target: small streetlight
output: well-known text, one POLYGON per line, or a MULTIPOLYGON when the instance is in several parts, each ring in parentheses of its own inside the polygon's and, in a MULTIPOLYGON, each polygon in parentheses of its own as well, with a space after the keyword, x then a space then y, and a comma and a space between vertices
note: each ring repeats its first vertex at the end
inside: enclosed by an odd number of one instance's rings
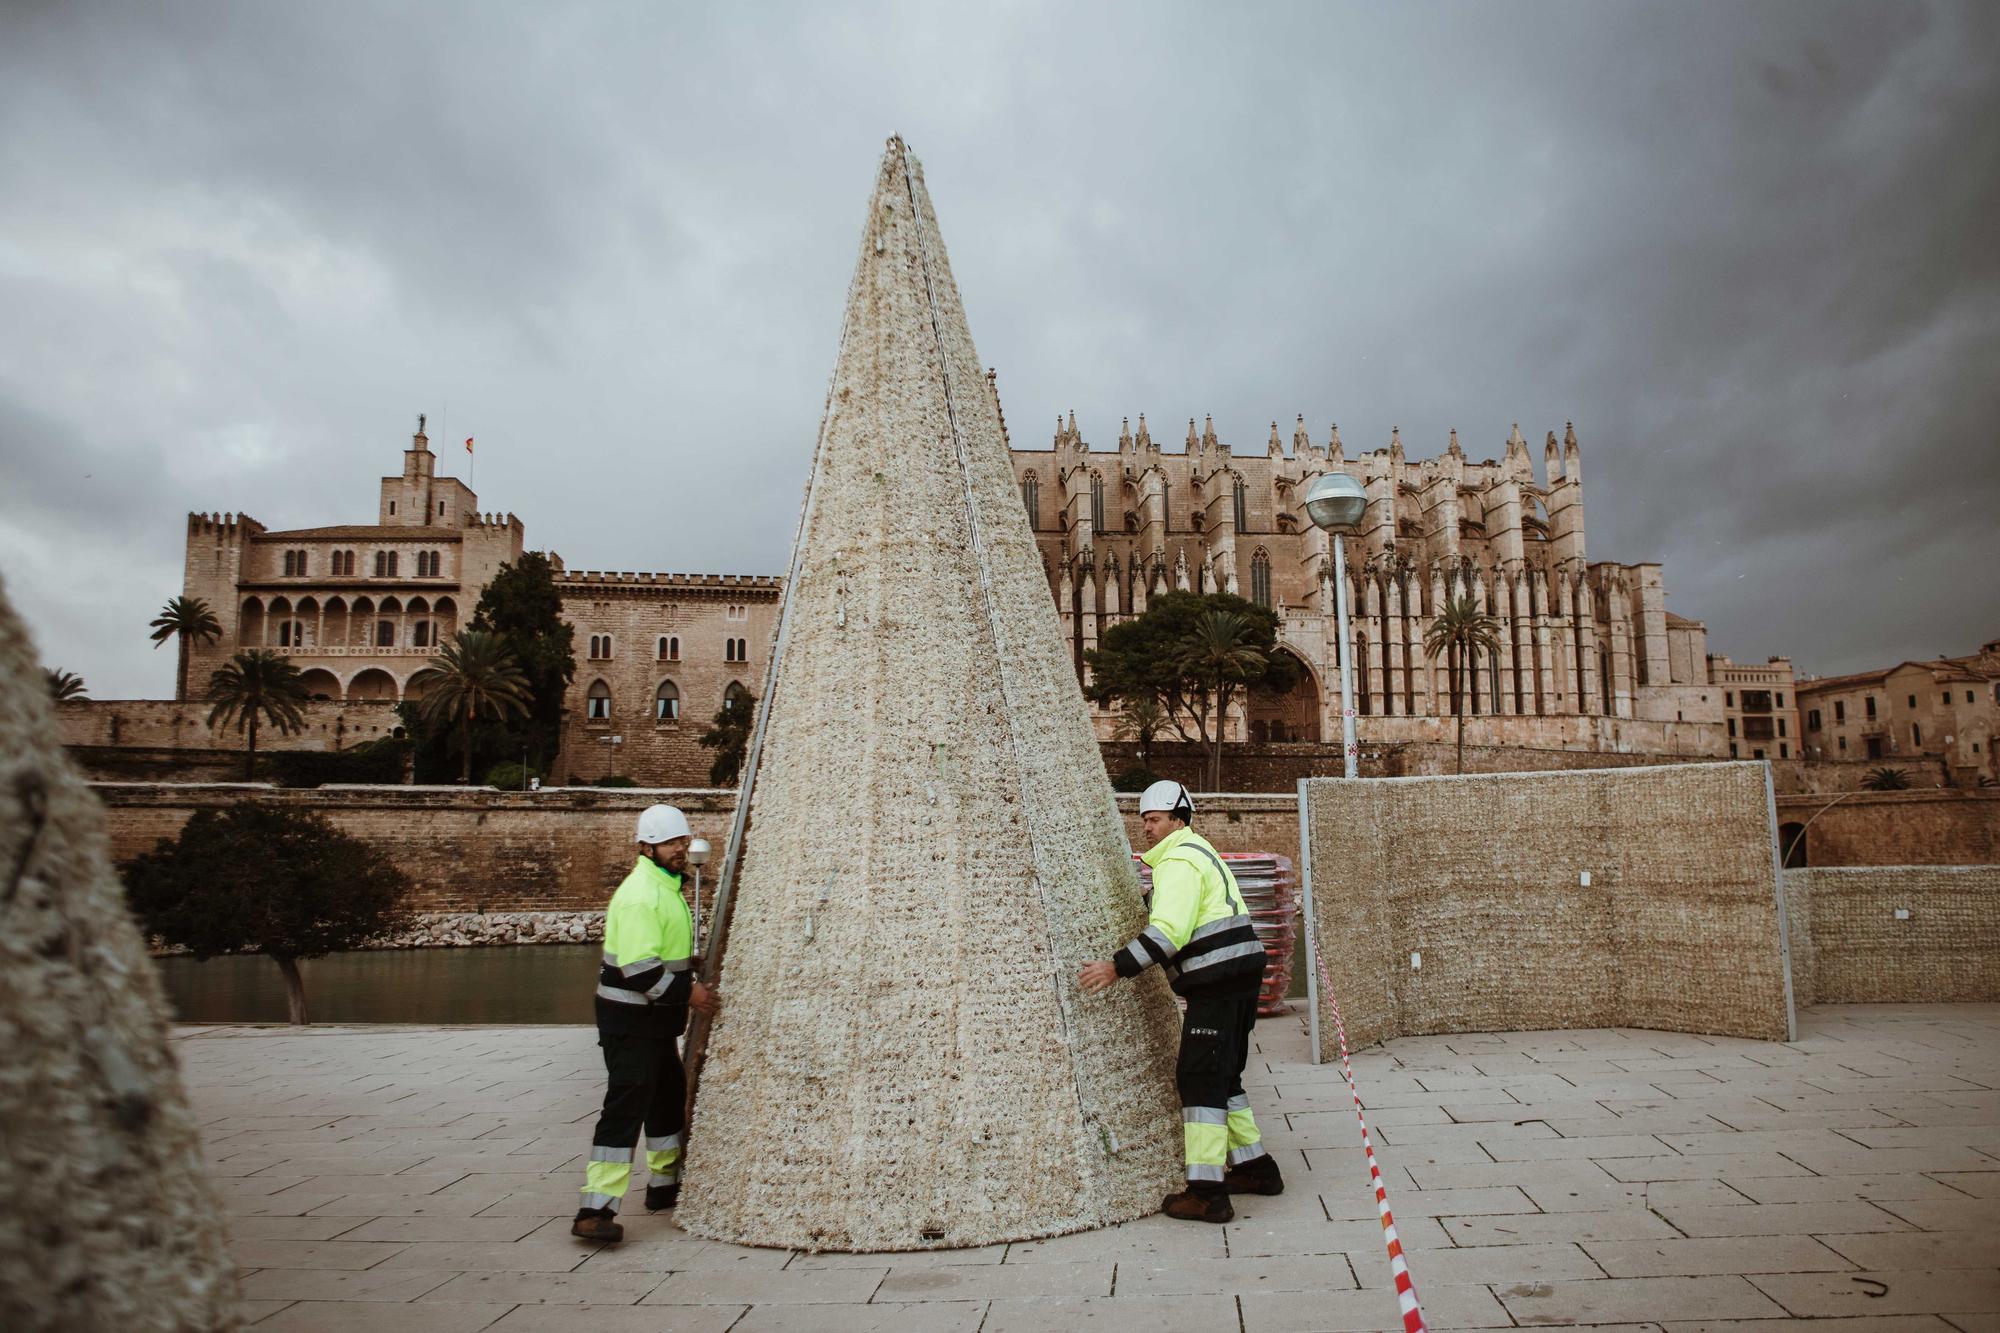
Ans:
POLYGON ((1358 755, 1348 623, 1348 609, 1343 534, 1354 530, 1365 514, 1368 499, 1361 483, 1344 471, 1333 471, 1319 476, 1307 490, 1304 505, 1310 520, 1333 536, 1333 576, 1336 591, 1338 654, 1341 680, 1344 768, 1346 778, 1356 778, 1358 755))
POLYGON ((708 861, 712 854, 711 846, 704 838, 694 838, 689 843, 686 855, 688 864, 694 868, 695 884, 693 908, 693 923, 695 952, 699 953, 701 930, 701 876, 700 867, 708 861))

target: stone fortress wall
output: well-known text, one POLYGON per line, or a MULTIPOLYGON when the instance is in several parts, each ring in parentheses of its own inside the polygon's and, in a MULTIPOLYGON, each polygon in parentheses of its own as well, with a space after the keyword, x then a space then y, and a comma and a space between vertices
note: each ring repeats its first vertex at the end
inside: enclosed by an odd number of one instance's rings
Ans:
MULTIPOLYGON (((658 799, 677 803, 687 812, 696 834, 711 841, 719 859, 736 802, 734 789, 549 789, 528 793, 450 787, 344 786, 297 790, 228 782, 206 784, 98 782, 91 787, 102 802, 113 857, 121 861, 176 834, 194 810, 257 800, 317 814, 383 850, 415 882, 415 908, 429 912, 599 910, 632 861, 631 829, 639 811, 658 799)), ((2000 792, 1862 793, 1823 810, 1805 835, 1812 863, 1816 866, 1968 865, 2000 862, 2000 792)), ((1296 857, 1300 848, 1296 793, 1198 795, 1197 829, 1223 852, 1271 852, 1296 857)), ((1778 797, 1779 827, 1803 824, 1828 805, 1829 797, 1778 797)), ((1144 846, 1134 794, 1117 797, 1131 845, 1144 846)))

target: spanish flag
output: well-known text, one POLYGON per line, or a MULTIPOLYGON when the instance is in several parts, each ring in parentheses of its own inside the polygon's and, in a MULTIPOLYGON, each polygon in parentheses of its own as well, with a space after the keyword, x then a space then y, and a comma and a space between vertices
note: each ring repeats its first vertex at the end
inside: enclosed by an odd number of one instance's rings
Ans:
POLYGON ((473 437, 468 437, 465 442, 465 448, 470 455, 474 452, 474 441, 473 437))

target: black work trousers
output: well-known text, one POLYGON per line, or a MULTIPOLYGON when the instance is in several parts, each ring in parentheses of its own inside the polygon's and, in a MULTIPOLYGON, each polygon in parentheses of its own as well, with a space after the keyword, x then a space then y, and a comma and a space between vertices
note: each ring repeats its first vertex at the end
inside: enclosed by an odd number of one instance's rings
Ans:
POLYGON ((1187 1180, 1197 1193, 1220 1192, 1228 1169, 1266 1154, 1242 1082, 1256 1016, 1258 992, 1254 989, 1232 994, 1188 997, 1175 1078, 1183 1109, 1187 1180))
POLYGON ((630 1034, 600 1032, 599 1042, 606 1066, 608 1083, 602 1110, 593 1134, 591 1156, 587 1168, 583 1207, 616 1209, 629 1185, 635 1149, 643 1128, 648 1164, 654 1184, 670 1184, 678 1181, 683 1140, 686 1088, 685 1074, 676 1038, 648 1033, 630 1034))

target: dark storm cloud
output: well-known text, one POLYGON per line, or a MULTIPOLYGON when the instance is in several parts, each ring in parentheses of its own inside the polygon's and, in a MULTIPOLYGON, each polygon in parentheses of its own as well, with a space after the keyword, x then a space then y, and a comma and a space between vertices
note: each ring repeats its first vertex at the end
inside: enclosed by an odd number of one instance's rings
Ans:
POLYGON ((2000 210, 2000 21, 1989 6, 1794 4, 1354 7, 791 6, 666 13, 659 6, 40 6, 7 7, 0 34, 0 565, 53 661, 84 672, 98 696, 162 691, 169 667, 138 651, 145 619, 178 586, 184 510, 245 510, 274 527, 360 519, 421 410, 447 468, 464 473, 463 436, 478 436, 481 506, 521 512, 532 540, 589 567, 770 571, 782 567, 880 139, 899 129, 923 157, 982 354, 996 366, 1016 443, 1043 446, 1053 415, 1071 408, 1099 448, 1139 411, 1171 443, 1203 413, 1241 450, 1303 411, 1317 439, 1337 420, 1350 453, 1379 446, 1399 424, 1414 456, 1438 452, 1454 425, 1474 458, 1495 454, 1516 419, 1534 441, 1573 418, 1584 443, 1592 556, 1665 562, 1673 610, 1708 621, 1714 650, 1831 671, 1972 645, 2000 630, 1995 588, 2000 255, 1987 237, 2000 210))

